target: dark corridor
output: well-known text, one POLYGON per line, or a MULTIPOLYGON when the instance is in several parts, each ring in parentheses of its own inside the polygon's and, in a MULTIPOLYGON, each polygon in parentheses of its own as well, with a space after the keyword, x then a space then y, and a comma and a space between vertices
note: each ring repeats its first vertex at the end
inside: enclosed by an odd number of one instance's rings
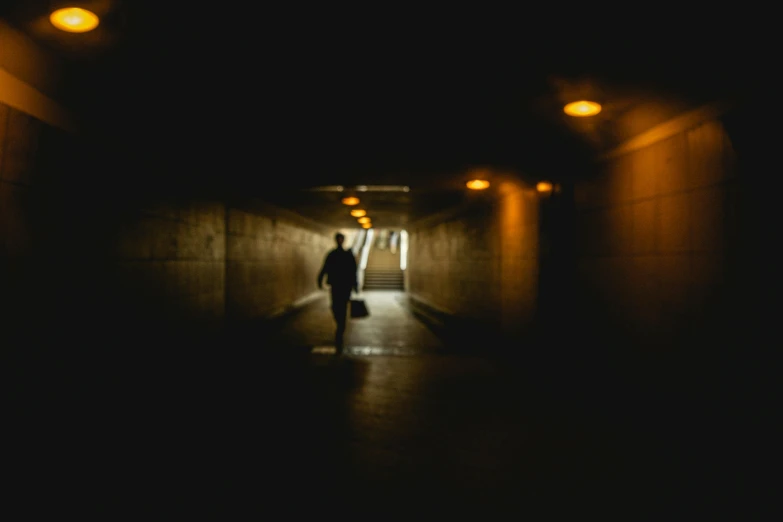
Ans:
POLYGON ((767 230, 776 205, 761 201, 771 195, 760 122, 763 76, 752 70, 764 47, 724 34, 761 34, 735 11, 692 20, 627 21, 608 16, 590 26, 563 23, 564 13, 538 14, 532 26, 517 26, 518 16, 492 15, 484 32, 403 13, 366 21, 356 12, 267 13, 261 22, 236 2, 224 7, 231 26, 220 26, 220 17, 146 1, 94 0, 69 4, 36 1, 4 2, 0 10, 0 350, 7 388, 7 500, 18 500, 24 512, 114 518, 180 519, 183 513, 244 515, 305 512, 370 516, 469 513, 489 519, 518 514, 534 519, 600 515, 624 520, 682 515, 692 519, 750 519, 764 510, 772 485, 764 480, 776 368, 765 358, 775 314, 767 230), (338 231, 358 240, 354 250, 370 317, 349 321, 344 355, 336 357, 326 292, 317 290, 316 277, 338 231), (383 252, 366 256, 359 240, 374 235, 383 252))

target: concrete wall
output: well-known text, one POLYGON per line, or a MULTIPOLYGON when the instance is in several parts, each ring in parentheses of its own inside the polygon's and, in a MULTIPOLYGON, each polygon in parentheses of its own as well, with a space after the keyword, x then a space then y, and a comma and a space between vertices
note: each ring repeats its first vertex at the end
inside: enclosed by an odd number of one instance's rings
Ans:
POLYGON ((56 58, 34 42, 27 36, 0 19, 0 103, 34 116, 38 119, 56 127, 71 129, 78 125, 73 117, 55 99, 62 87, 64 72, 62 60, 56 58))
POLYGON ((0 298, 6 333, 13 329, 26 344, 34 340, 63 342, 73 336, 81 342, 109 343, 145 337, 154 342, 152 331, 191 331, 192 337, 221 327, 225 318, 260 319, 286 310, 290 304, 314 294, 319 267, 333 240, 331 231, 269 206, 228 206, 222 201, 193 194, 183 185, 179 196, 160 195, 153 186, 129 189, 140 182, 115 172, 111 164, 87 159, 95 153, 73 136, 23 112, 0 104, 0 298))
MULTIPOLYGON (((112 233, 108 278, 104 288, 115 290, 109 292, 110 301, 119 313, 140 320, 165 321, 194 320, 203 325, 220 325, 224 316, 226 258, 225 205, 218 201, 167 201, 136 209, 131 207, 122 212, 112 233)), ((127 323, 131 329, 134 323, 127 323)))
POLYGON ((692 363, 717 343, 722 345, 737 336, 742 254, 740 227, 743 206, 736 151, 721 118, 713 117, 697 121, 692 118, 676 120, 687 123, 674 133, 671 121, 665 124, 666 135, 639 136, 635 146, 601 162, 592 176, 580 173, 574 186, 567 182, 561 192, 544 197, 525 187, 499 187, 478 206, 411 231, 409 278, 410 295, 459 318, 473 319, 522 337, 535 329, 550 347, 584 362, 591 357, 641 365, 687 356, 692 363))
POLYGON ((713 119, 690 126, 667 138, 607 160, 593 180, 580 182, 575 187, 577 255, 576 263, 578 312, 576 317, 582 332, 589 332, 596 343, 614 348, 613 357, 634 358, 638 355, 647 360, 696 353, 716 353, 716 348, 731 335, 730 326, 737 323, 736 279, 739 232, 740 187, 736 167, 736 155, 730 139, 720 120, 713 119))
POLYGON ((328 232, 293 216, 282 217, 265 209, 237 208, 219 201, 192 200, 187 202, 165 201, 127 215, 117 232, 114 253, 115 278, 123 285, 120 294, 134 306, 134 313, 170 324, 179 320, 195 321, 201 326, 209 325, 222 326, 224 319, 239 320, 263 319, 279 314, 301 299, 311 296, 316 289, 316 277, 325 254, 333 241, 328 232))
POLYGON ((412 297, 448 314, 514 335, 520 335, 533 325, 537 310, 539 255, 539 203, 537 193, 531 188, 515 182, 506 181, 462 211, 426 225, 409 228, 409 255, 407 279, 408 288, 412 297))
POLYGON ((285 311, 292 304, 315 293, 317 276, 327 252, 334 247, 334 240, 330 231, 291 216, 287 217, 260 214, 240 209, 229 209, 227 263, 226 267, 227 313, 234 319, 243 320, 275 315, 285 311))
POLYGON ((73 249, 79 247, 84 236, 75 232, 78 212, 64 215, 71 194, 67 182, 69 166, 78 155, 73 140, 67 133, 0 102, 0 301, 7 326, 19 325, 19 319, 32 314, 44 315, 59 305, 54 299, 39 299, 39 295, 62 295, 72 279, 78 279, 84 266, 74 261, 73 249))

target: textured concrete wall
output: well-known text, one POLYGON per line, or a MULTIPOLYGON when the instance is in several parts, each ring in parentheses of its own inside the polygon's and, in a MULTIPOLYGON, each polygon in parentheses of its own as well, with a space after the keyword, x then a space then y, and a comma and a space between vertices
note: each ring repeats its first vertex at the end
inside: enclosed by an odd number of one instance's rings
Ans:
MULTIPOLYGON (((332 241, 331 232, 289 213, 268 208, 227 208, 224 202, 194 195, 183 185, 179 196, 160 195, 153 186, 104 192, 98 189, 111 187, 112 164, 86 164, 84 158, 91 153, 73 137, 15 109, 0 105, 0 300, 9 322, 26 331, 62 337, 71 332, 83 339, 120 339, 149 334, 150 328, 192 329, 193 335, 221 326, 226 316, 243 319, 262 318, 279 312, 316 291, 316 275, 332 241)), ((114 184, 130 182, 124 176, 114 184)))
POLYGON ((575 188, 577 219, 577 276, 581 319, 606 343, 654 346, 659 353, 683 344, 704 345, 721 338, 726 330, 720 326, 731 324, 733 279, 737 252, 739 187, 735 166, 736 158, 731 142, 720 121, 709 121, 641 149, 608 161, 595 179, 579 183, 575 188))
POLYGON ((72 192, 67 186, 69 171, 78 155, 71 137, 65 133, 13 108, 0 104, 0 304, 8 326, 21 325, 20 318, 33 314, 43 315, 58 308, 59 303, 51 297, 62 293, 72 280, 78 279, 84 266, 74 261, 73 249, 78 249, 85 235, 76 227, 78 211, 65 216, 64 211, 69 205, 72 192))
POLYGON ((164 200, 139 210, 127 211, 111 233, 113 241, 110 275, 106 287, 116 287, 112 300, 124 314, 170 327, 182 326, 188 329, 220 328, 229 320, 262 320, 283 312, 299 301, 313 295, 316 289, 316 277, 326 251, 331 247, 332 239, 328 233, 294 215, 284 216, 268 206, 254 209, 191 197, 188 201, 164 200))
POLYGON ((318 227, 299 222, 295 223, 278 216, 261 214, 239 209, 230 209, 228 218, 227 273, 227 313, 233 318, 242 320, 274 315, 283 311, 293 303, 309 296, 316 290, 316 279, 325 255, 335 244, 330 234, 318 227))
POLYGON ((225 208, 222 202, 196 201, 181 202, 170 201, 124 212, 113 234, 108 287, 116 287, 111 293, 120 312, 139 318, 169 321, 194 320, 203 325, 221 323, 225 307, 225 263, 226 255, 225 208))
POLYGON ((535 190, 518 183, 504 182, 477 204, 458 214, 424 227, 411 229, 407 281, 410 295, 440 310, 458 317, 476 321, 493 328, 501 328, 509 334, 521 334, 531 326, 535 318, 537 305, 539 242, 539 202, 535 190))

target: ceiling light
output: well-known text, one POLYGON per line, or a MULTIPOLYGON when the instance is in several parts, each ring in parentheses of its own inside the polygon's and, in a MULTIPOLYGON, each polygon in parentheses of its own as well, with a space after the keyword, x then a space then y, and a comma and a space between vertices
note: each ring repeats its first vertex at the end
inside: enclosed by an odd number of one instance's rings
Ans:
POLYGON ((355 197, 347 197, 342 199, 342 203, 349 206, 357 205, 359 203, 359 199, 355 197))
POLYGON ((351 210, 350 214, 354 217, 361 217, 366 215, 366 211, 365 210, 357 209, 353 209, 355 210, 351 210))
POLYGON ((371 228, 373 226, 369 223, 364 223, 363 225, 362 223, 362 228, 367 229, 371 228))
POLYGON ((466 186, 470 189, 475 190, 482 190, 488 188, 490 184, 489 181, 476 179, 477 180, 472 180, 467 182, 466 186))
POLYGON ((371 219, 368 217, 361 217, 356 221, 360 222, 358 223, 367 224, 371 222, 371 219))
POLYGON ((90 31, 96 28, 99 24, 99 19, 97 15, 90 11, 76 7, 58 9, 50 14, 50 22, 59 29, 67 32, 78 33, 82 33, 90 31))
POLYGON ((539 182, 536 186, 536 190, 541 193, 548 193, 552 191, 553 187, 551 183, 549 182, 539 182))
POLYGON ((601 112, 601 105, 595 102, 582 100, 567 104, 564 108, 565 113, 571 116, 580 117, 592 116, 601 112))

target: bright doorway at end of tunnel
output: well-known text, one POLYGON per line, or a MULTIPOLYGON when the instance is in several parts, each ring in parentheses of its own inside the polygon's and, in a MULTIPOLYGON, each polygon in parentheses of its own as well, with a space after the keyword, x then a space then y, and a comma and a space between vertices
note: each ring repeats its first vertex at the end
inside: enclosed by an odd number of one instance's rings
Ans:
POLYGON ((405 274, 408 263, 408 234, 406 230, 397 228, 375 228, 369 229, 359 257, 359 269, 360 289, 365 290, 386 290, 405 291, 405 274))

